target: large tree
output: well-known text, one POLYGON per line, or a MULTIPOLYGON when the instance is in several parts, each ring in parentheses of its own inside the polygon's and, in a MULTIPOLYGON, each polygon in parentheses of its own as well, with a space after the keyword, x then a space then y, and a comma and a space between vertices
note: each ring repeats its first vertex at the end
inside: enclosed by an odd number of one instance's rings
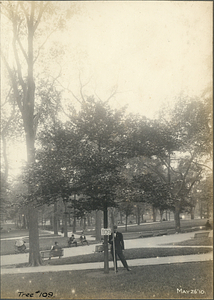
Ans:
MULTIPOLYGON (((1 52, 2 57, 9 75, 15 100, 21 114, 26 139, 27 157, 27 161, 30 166, 35 161, 35 140, 38 121, 38 115, 36 116, 35 108, 36 96, 35 98, 36 84, 35 77, 36 63, 42 51, 45 55, 44 46, 47 39, 65 20, 57 6, 51 2, 41 1, 7 1, 2 4, 2 11, 8 20, 12 30, 12 44, 13 58, 9 57, 5 50, 1 52)), ((28 192, 30 203, 28 208, 29 222, 29 264, 35 266, 42 263, 39 251, 38 216, 37 210, 35 204, 36 200, 34 197, 34 179, 32 175, 31 181, 28 184, 28 192)))
MULTIPOLYGON (((70 194, 74 193, 82 195, 77 201, 73 200, 72 203, 76 210, 78 209, 90 211, 99 209, 104 212, 104 227, 108 227, 108 220, 107 211, 108 207, 115 206, 116 189, 120 183, 120 168, 124 163, 126 156, 122 141, 127 132, 127 128, 124 124, 124 110, 115 111, 109 107, 108 103, 96 100, 92 97, 83 100, 80 111, 73 110, 70 115, 70 120, 64 127, 64 131, 60 133, 59 130, 55 134, 55 138, 54 145, 49 144, 53 149, 60 145, 57 141, 61 140, 61 147, 57 149, 61 156, 61 160, 63 164, 62 168, 67 177, 67 182, 70 187, 70 194)), ((108 264, 107 253, 105 250, 105 271, 108 272, 108 264)), ((62 171, 55 177, 58 182, 59 175, 62 171)), ((105 243, 107 247, 107 236, 105 236, 105 243)), ((46 137, 44 141, 47 144, 48 139, 46 137)), ((65 186, 63 182, 60 187, 65 186)), ((55 184, 54 188, 59 185, 55 184)), ((53 136, 51 137, 53 143, 53 136)))
POLYGON ((209 169, 209 164, 212 151, 212 118, 210 97, 202 99, 195 99, 183 98, 178 101, 173 109, 166 108, 161 112, 159 120, 147 122, 151 126, 145 131, 144 120, 133 135, 133 143, 136 154, 137 158, 129 160, 129 166, 127 176, 131 178, 134 174, 133 187, 136 185, 134 192, 137 200, 137 190, 144 201, 145 197, 141 192, 146 190, 145 179, 150 174, 153 178, 148 186, 148 191, 155 196, 148 198, 154 206, 162 210, 166 205, 168 196, 155 195, 155 186, 160 191, 164 189, 170 197, 169 208, 173 210, 175 215, 175 225, 177 230, 180 231, 180 213, 186 209, 192 210, 193 204, 190 195, 193 188, 203 177, 206 169, 209 169), (141 149, 145 152, 146 149, 151 150, 150 155, 142 155, 141 149), (147 132, 151 134, 145 138, 147 132), (141 147, 145 144, 149 148, 141 147))
POLYGON ((173 185, 173 189, 171 191, 174 202, 175 224, 178 231, 180 230, 180 212, 187 206, 191 207, 192 204, 190 200, 189 196, 193 188, 203 177, 202 175, 206 173, 205 170, 209 168, 212 152, 212 120, 211 99, 209 95, 208 96, 197 99, 185 97, 180 98, 172 109, 165 108, 160 115, 160 125, 169 127, 171 137, 175 140, 175 148, 170 142, 168 147, 166 147, 166 156, 158 155, 157 154, 155 166, 152 166, 153 171, 165 181, 173 185), (166 169, 160 173, 160 167, 166 169), (167 170, 167 176, 165 171, 165 170, 167 170))

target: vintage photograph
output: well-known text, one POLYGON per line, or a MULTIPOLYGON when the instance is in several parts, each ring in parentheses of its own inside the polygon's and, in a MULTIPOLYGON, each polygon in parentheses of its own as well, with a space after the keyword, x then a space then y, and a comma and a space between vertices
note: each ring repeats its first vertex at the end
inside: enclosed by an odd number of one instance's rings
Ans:
POLYGON ((1 176, 0 207, 1 299, 213 299, 213 1, 1 1, 1 176))

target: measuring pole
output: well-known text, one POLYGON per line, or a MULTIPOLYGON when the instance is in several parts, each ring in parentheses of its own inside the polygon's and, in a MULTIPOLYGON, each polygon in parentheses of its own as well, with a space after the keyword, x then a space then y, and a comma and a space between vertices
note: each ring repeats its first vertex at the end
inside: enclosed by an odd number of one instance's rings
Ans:
MULTIPOLYGON (((109 269, 108 252, 108 237, 105 233, 104 238, 104 273, 109 273, 109 269)), ((103 214, 104 214, 104 229, 107 229, 108 227, 108 212, 107 205, 105 202, 103 214)))
POLYGON ((115 246, 114 229, 113 232, 113 256, 114 260, 113 258, 114 264, 114 270, 116 274, 116 259, 115 246))

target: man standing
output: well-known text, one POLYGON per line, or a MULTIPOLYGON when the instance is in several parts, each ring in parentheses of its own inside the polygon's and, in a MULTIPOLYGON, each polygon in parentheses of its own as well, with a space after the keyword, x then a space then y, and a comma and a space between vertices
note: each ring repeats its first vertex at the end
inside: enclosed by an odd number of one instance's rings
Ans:
POLYGON ((121 261, 123 265, 127 270, 128 271, 132 270, 129 268, 123 253, 124 248, 124 244, 123 237, 122 233, 118 232, 117 230, 117 226, 115 226, 113 227, 114 231, 109 237, 109 242, 111 245, 111 252, 113 260, 113 262, 115 258, 116 270, 116 272, 118 272, 117 263, 117 255, 121 261), (114 252, 115 250, 115 254, 114 252))

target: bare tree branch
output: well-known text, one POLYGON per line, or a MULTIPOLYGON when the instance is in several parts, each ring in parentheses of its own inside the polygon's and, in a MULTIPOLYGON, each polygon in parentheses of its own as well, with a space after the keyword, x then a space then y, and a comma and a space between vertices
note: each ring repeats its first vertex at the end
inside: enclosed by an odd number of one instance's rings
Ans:
POLYGON ((184 180, 185 180, 191 166, 191 164, 194 158, 194 154, 193 154, 189 162, 189 164, 186 170, 186 171, 183 176, 184 176, 184 180))
POLYGON ((117 93, 116 88, 114 92, 113 90, 113 93, 107 98, 108 99, 104 101, 104 104, 108 103, 109 100, 117 93))
POLYGON ((28 58, 26 53, 20 40, 19 35, 19 27, 21 26, 22 20, 21 20, 19 25, 18 28, 16 38, 17 41, 21 50, 26 61, 27 62, 28 62, 28 58))
POLYGON ((15 113, 15 102, 13 105, 13 109, 10 115, 10 116, 7 121, 5 125, 4 126, 4 127, 1 132, 1 135, 4 136, 5 136, 7 130, 11 122, 14 117, 15 113))
POLYGON ((18 35, 17 30, 17 24, 16 19, 15 17, 12 21, 13 25, 14 36, 13 37, 13 47, 14 55, 17 67, 18 78, 21 85, 24 93, 25 93, 26 89, 26 86, 23 79, 22 74, 22 70, 19 57, 18 54, 18 52, 16 47, 17 33, 18 35))
POLYGON ((206 165, 201 163, 195 162, 193 160, 193 162, 195 165, 207 168, 212 171, 213 171, 213 169, 206 165))
POLYGON ((11 86, 8 92, 6 98, 5 96, 5 100, 2 104, 1 102, 1 107, 2 107, 7 103, 7 99, 8 99, 12 89, 12 88, 11 86))
POLYGON ((64 87, 61 83, 61 81, 60 83, 57 79, 57 81, 60 85, 60 86, 64 88, 62 89, 64 89, 71 93, 74 98, 78 101, 78 103, 82 104, 82 101, 79 99, 77 97, 69 88, 64 87))
POLYGON ((189 188, 188 189, 188 193, 189 193, 196 182, 199 181, 199 178, 202 172, 202 169, 197 175, 193 182, 191 184, 189 188))
POLYGON ((27 12, 22 1, 19 1, 19 4, 23 11, 25 15, 27 22, 29 22, 29 17, 27 12))
POLYGON ((34 27, 34 32, 35 32, 41 20, 43 14, 45 10, 49 4, 48 1, 47 1, 45 5, 43 5, 43 1, 40 1, 40 9, 37 20, 36 21, 34 27))
POLYGON ((148 165, 145 163, 142 164, 147 167, 147 168, 151 170, 155 173, 165 182, 167 182, 167 180, 163 174, 157 170, 158 169, 150 165, 148 165))
POLYGON ((52 30, 45 40, 40 47, 39 46, 38 52, 33 62, 34 63, 35 63, 39 56, 41 50, 46 43, 50 37, 55 31, 57 29, 53 29, 55 30, 52 30))
POLYGON ((163 159, 164 158, 159 157, 162 163, 174 173, 176 173, 182 176, 182 173, 178 171, 175 170, 175 168, 174 170, 172 166, 168 164, 168 162, 163 159))
POLYGON ((21 101, 21 96, 19 95, 18 86, 17 88, 16 78, 11 69, 7 61, 2 53, 1 54, 1 55, 8 71, 8 73, 12 82, 12 86, 16 99, 18 106, 22 115, 23 115, 23 107, 21 101))
POLYGON ((83 87, 80 76, 80 71, 79 73, 79 77, 80 87, 80 91, 81 97, 84 103, 85 101, 85 99, 83 95, 83 88, 85 85, 83 87))

